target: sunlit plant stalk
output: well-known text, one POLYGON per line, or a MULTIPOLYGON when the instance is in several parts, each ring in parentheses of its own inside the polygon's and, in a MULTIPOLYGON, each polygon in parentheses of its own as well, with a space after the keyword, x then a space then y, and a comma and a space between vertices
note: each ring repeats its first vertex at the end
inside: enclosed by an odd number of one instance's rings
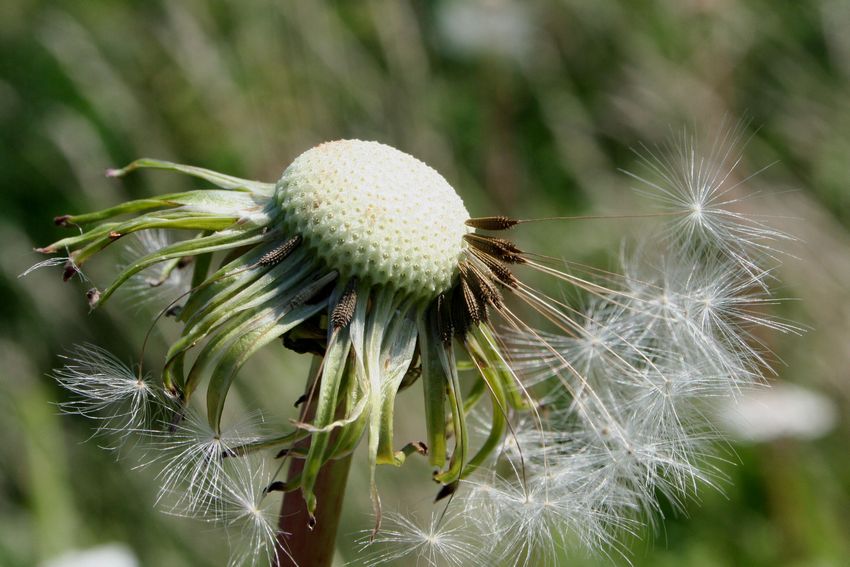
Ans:
MULTIPOLYGON (((278 566, 283 567, 306 565, 328 566, 332 564, 336 548, 336 535, 338 530, 352 456, 352 455, 327 462, 321 468, 316 478, 314 491, 317 496, 317 507, 315 514, 322 521, 313 521, 301 494, 296 491, 285 492, 281 505, 279 523, 278 546, 287 552, 277 557, 278 566)), ((290 482, 297 481, 303 473, 306 460, 293 456, 286 476, 290 482)), ((300 420, 305 423, 315 418, 316 403, 315 399, 305 404, 300 420)), ((310 374, 315 376, 321 368, 322 360, 319 356, 314 358, 310 374)), ((299 444, 305 448, 309 446, 306 439, 299 444)))
MULTIPOLYGON (((278 557, 278 565, 285 567, 304 565, 328 566, 332 564, 336 549, 336 538, 341 517, 342 508, 352 456, 348 456, 326 463, 318 473, 314 489, 317 499, 316 516, 323 518, 313 524, 303 498, 296 492, 289 492, 284 495, 280 513, 278 545, 287 552, 278 557)), ((290 478, 301 473, 304 461, 297 458, 290 467, 290 478)))

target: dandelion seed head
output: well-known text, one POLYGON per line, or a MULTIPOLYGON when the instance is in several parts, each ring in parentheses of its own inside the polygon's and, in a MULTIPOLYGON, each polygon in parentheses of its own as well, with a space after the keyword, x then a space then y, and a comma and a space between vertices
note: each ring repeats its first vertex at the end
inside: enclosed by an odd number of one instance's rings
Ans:
POLYGON ((442 176, 424 163, 403 152, 382 144, 357 140, 342 140, 322 144, 302 154, 287 168, 278 184, 276 195, 291 230, 304 238, 306 244, 332 268, 339 270, 345 277, 354 277, 376 284, 388 284, 415 294, 433 294, 449 288, 456 273, 464 236, 469 230, 464 223, 470 217, 459 196, 442 176))
MULTIPOLYGON (((645 244, 654 251, 625 258, 622 277, 590 268, 578 273, 490 233, 526 223, 509 217, 470 218, 461 200, 442 176, 412 156, 373 141, 343 140, 319 145, 296 158, 275 185, 248 181, 188 166, 144 159, 114 173, 119 176, 141 166, 169 169, 204 178, 221 188, 129 203, 91 214, 62 216, 67 222, 101 221, 119 211, 140 213, 132 221, 93 229, 58 241, 42 251, 67 250, 82 263, 88 252, 135 231, 159 226, 165 208, 174 227, 198 229, 196 237, 168 243, 162 233, 147 231, 136 259, 99 295, 98 306, 125 282, 150 288, 185 287, 182 265, 220 251, 228 256, 213 273, 198 272, 178 318, 182 334, 169 348, 163 370, 165 416, 150 438, 147 464, 158 466, 159 502, 170 513, 216 519, 244 537, 247 547, 233 547, 235 563, 272 562, 279 550, 262 467, 241 460, 245 454, 271 447, 291 452, 298 441, 310 438, 301 475, 295 478, 310 516, 318 509, 318 473, 329 461, 351 453, 362 438, 367 446, 374 517, 382 517, 375 467, 417 457, 392 438, 397 393, 418 379, 424 383, 427 457, 441 486, 437 498, 452 493, 448 509, 422 525, 402 514, 384 514, 384 524, 370 531, 362 564, 377 565, 397 560, 431 566, 488 563, 551 564, 574 544, 607 553, 621 531, 633 533, 661 512, 660 498, 678 506, 700 486, 717 482, 707 448, 715 433, 704 407, 708 398, 733 398, 758 379, 772 358, 757 329, 799 332, 794 326, 766 315, 774 245, 783 236, 744 211, 733 174, 741 156, 725 144, 736 136, 728 133, 705 158, 687 136, 672 157, 644 156, 651 177, 638 177, 664 206, 668 238, 645 244), (291 434, 261 435, 257 417, 235 426, 222 425, 223 404, 240 368, 256 350, 282 337, 285 346, 324 357, 308 393, 315 406, 291 434), (528 268, 574 288, 582 302, 573 302, 523 282, 528 268), (539 315, 540 328, 533 328, 512 305, 516 300, 539 315), (471 390, 458 373, 464 353, 472 362, 471 390), (206 414, 193 410, 197 391, 206 392, 206 414), (481 418, 470 427, 469 412, 481 418)), ((158 392, 119 367, 98 372, 83 367, 57 375, 87 400, 67 407, 82 414, 127 417, 110 409, 158 392)), ((151 421, 131 411, 130 430, 140 430, 151 421)))

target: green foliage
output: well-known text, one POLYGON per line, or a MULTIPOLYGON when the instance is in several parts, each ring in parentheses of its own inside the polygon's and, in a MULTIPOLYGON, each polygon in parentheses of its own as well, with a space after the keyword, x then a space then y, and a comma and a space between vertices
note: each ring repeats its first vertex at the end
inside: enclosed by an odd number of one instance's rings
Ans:
MULTIPOLYGON (((147 565, 215 565, 224 543, 211 540, 205 528, 172 521, 151 509, 152 483, 113 464, 94 442, 79 445, 87 426, 51 409, 64 396, 45 375, 58 362, 54 354, 84 339, 134 357, 152 313, 114 308, 87 315, 85 284, 75 280, 57 291, 61 268, 40 270, 20 280, 16 277, 41 258, 27 251, 56 239, 52 217, 190 189, 182 179, 153 173, 109 181, 101 173, 143 154, 272 181, 295 156, 320 141, 348 137, 375 139, 412 153, 445 174, 464 197, 471 214, 505 212, 520 217, 633 212, 629 180, 615 171, 634 167, 630 146, 659 142, 685 122, 710 135, 721 121, 750 117, 752 138, 745 154, 749 172, 776 161, 752 183, 794 193, 766 192, 763 214, 792 219, 783 228, 803 240, 781 275, 800 304, 784 310, 817 329, 804 339, 768 345, 790 364, 781 375, 826 393, 845 411, 850 404, 848 307, 850 199, 850 38, 850 7, 837 0, 725 2, 540 0, 532 2, 468 2, 505 16, 506 25, 487 35, 483 15, 475 29, 449 25, 460 18, 451 2, 364 1, 138 2, 13 0, 4 4, 0 21, 0 236, 4 240, 0 272, 0 406, 0 565, 32 565, 61 551, 111 541, 127 541, 147 565)), ((670 512, 659 535, 631 542, 635 565, 839 565, 849 553, 850 532, 843 521, 850 491, 847 426, 816 443, 788 441, 734 448, 720 470, 730 478, 725 498, 705 489, 684 515, 670 512)), ((575 223, 536 231, 540 241, 558 241, 574 261, 595 261, 611 253, 632 225, 575 223)), ((270 348, 256 365, 242 398, 279 399, 282 413, 299 387, 274 380, 293 364, 292 357, 270 348)), ((348 525, 359 527, 369 500, 351 496, 341 530, 340 554, 352 554, 348 525)), ((95 282, 106 267, 101 259, 84 272, 95 282)))

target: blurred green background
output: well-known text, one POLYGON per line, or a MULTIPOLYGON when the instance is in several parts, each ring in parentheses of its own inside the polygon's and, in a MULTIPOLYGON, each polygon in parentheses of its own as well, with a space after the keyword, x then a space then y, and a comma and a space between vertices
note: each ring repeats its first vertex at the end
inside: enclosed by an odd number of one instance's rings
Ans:
MULTIPOLYGON (((774 1, 692 0, 641 1, 533 0, 405 1, 227 1, 4 0, 0 6, 0 428, 0 566, 33 566, 67 551, 116 541, 130 546, 143 565, 223 565, 227 542, 210 526, 172 518, 153 510, 155 480, 86 440, 90 423, 59 415, 54 403, 64 396, 46 375, 75 342, 92 341, 131 361, 153 314, 117 303, 89 315, 81 282, 62 283, 59 268, 17 277, 40 259, 31 249, 57 239, 54 215, 89 210, 140 196, 189 188, 191 181, 151 172, 116 181, 104 178, 103 171, 145 155, 194 164, 249 178, 273 181, 296 155, 321 141, 347 137, 379 140, 413 154, 436 168, 459 190, 473 216, 505 213, 521 217, 632 212, 644 207, 619 169, 635 168, 634 146, 659 143, 684 125, 710 135, 724 122, 750 118, 742 175, 770 166, 748 183, 760 195, 748 205, 797 238, 777 275, 783 283, 780 295, 794 298, 779 313, 812 328, 803 338, 774 337, 770 346, 780 357, 777 380, 796 382, 830 399, 839 417, 833 430, 816 440, 785 439, 722 446, 722 493, 707 488, 680 513, 669 512, 658 527, 629 542, 634 565, 850 565, 850 157, 850 2, 843 0, 774 1)), ((621 240, 641 233, 641 222, 604 221, 532 226, 516 235, 528 249, 613 266, 621 240)), ((283 420, 303 379, 305 361, 279 347, 267 349, 242 372, 242 403, 279 396, 283 420)), ((411 463, 399 471, 381 472, 387 505, 426 509, 433 492, 425 465, 411 463)), ((355 561, 352 533, 370 527, 365 467, 355 467, 339 541, 339 561, 355 561)), ((91 263, 89 277, 101 283, 114 268, 107 257, 91 263)), ((627 564, 624 560, 574 556, 563 565, 627 564)), ((166 322, 147 363, 153 369, 171 330, 166 322)), ((421 424, 414 415, 401 426, 416 436, 421 424)))

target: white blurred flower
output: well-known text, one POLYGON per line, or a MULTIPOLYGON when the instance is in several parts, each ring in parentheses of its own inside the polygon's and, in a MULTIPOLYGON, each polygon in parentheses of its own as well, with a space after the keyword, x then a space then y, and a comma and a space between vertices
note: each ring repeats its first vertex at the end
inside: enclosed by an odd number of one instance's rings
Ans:
POLYGON ((829 433, 838 423, 838 411, 835 403, 825 396, 807 388, 791 384, 775 384, 768 388, 746 392, 740 399, 727 401, 719 411, 719 419, 725 430, 738 439, 745 441, 759 443, 785 438, 811 440, 819 438, 829 433))
POLYGON ((125 545, 116 543, 102 545, 84 550, 66 552, 41 563, 39 567, 138 567, 140 563, 131 549, 125 545))
POLYGON ((532 51, 534 34, 534 24, 531 11, 526 3, 509 0, 471 0, 462 2, 447 2, 439 4, 436 23, 447 47, 462 55, 480 56, 491 55, 524 61, 532 51))

